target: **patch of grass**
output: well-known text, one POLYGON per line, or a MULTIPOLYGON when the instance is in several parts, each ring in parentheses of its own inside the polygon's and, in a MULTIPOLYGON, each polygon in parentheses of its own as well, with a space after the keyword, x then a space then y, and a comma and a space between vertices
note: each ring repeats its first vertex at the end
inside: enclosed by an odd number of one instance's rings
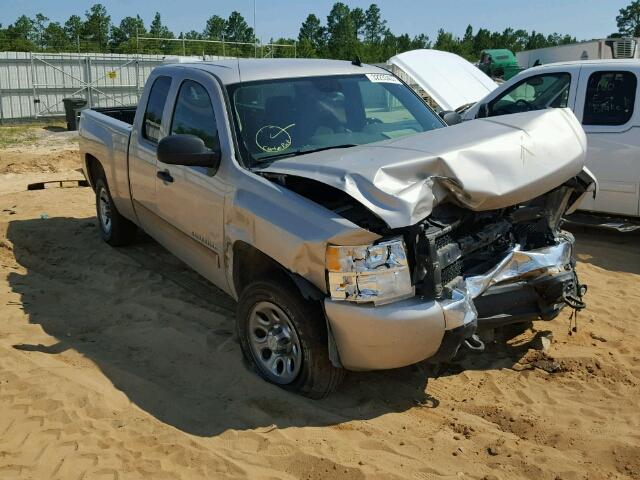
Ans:
POLYGON ((35 131, 39 128, 34 126, 24 125, 19 125, 21 126, 0 127, 0 148, 5 148, 27 144, 36 141, 36 135, 35 131))

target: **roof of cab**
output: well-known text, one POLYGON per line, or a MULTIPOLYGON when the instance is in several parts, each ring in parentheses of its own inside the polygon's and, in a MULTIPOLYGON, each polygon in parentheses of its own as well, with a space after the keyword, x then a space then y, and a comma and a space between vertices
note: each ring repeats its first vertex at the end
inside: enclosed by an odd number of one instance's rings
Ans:
POLYGON ((574 67, 578 68, 582 66, 604 66, 602 67, 611 66, 626 66, 636 68, 640 67, 640 59, 596 59, 592 60, 582 60, 566 61, 550 63, 529 68, 530 70, 564 66, 569 67, 574 67))
POLYGON ((183 68, 195 68, 210 72, 218 77, 224 85, 237 83, 284 78, 292 78, 331 75, 362 74, 371 73, 390 73, 385 70, 371 65, 365 64, 358 66, 349 61, 312 59, 226 59, 217 61, 173 64, 156 67, 160 69, 183 68))

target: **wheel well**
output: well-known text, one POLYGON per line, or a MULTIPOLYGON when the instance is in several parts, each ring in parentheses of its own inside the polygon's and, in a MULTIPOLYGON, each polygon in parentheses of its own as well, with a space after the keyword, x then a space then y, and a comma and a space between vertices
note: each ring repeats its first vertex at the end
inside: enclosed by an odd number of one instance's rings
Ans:
POLYGON ((89 177, 88 179, 93 189, 95 190, 95 182, 101 174, 104 175, 104 170, 99 160, 93 156, 87 153, 85 160, 86 167, 86 171, 89 177))
POLYGON ((256 248, 242 241, 239 241, 234 244, 233 251, 233 281, 236 292, 239 296, 243 290, 251 281, 275 275, 280 275, 287 271, 280 264, 256 248))
POLYGON ((253 281, 260 279, 279 277, 291 282, 297 289, 305 299, 314 300, 319 300, 324 298, 324 294, 315 286, 301 276, 291 272, 279 263, 258 249, 242 241, 239 241, 234 244, 233 251, 233 280, 236 293, 239 297, 244 288, 253 281))

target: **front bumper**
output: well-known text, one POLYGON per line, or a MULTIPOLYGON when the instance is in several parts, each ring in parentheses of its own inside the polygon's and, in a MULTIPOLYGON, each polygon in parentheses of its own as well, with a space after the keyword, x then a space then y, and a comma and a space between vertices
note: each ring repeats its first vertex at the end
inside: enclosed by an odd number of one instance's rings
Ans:
MULTIPOLYGON (((381 306, 366 305, 325 299, 325 311, 342 366, 351 370, 368 370, 396 368, 412 364, 435 356, 440 362, 451 358, 457 351, 462 342, 474 333, 479 322, 487 321, 486 311, 492 311, 493 326, 498 326, 500 317, 507 323, 512 323, 513 317, 509 315, 510 310, 521 301, 519 296, 510 294, 507 286, 530 289, 536 296, 533 303, 529 303, 528 318, 553 318, 553 312, 564 307, 557 292, 577 284, 573 267, 572 253, 573 239, 568 236, 560 238, 556 245, 529 251, 521 251, 517 245, 492 269, 484 274, 466 278, 453 288, 449 299, 437 300, 426 300, 417 297, 381 306), (499 291, 503 312, 484 310, 485 306, 495 304, 485 299, 499 291), (482 307, 480 317, 475 303, 482 307)), ((521 315, 517 321, 526 320, 521 315)))

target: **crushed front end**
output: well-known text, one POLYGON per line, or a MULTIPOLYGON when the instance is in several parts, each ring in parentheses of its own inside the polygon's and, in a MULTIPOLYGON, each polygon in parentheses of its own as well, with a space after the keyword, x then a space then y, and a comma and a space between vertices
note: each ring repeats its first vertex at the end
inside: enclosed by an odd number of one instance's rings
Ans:
POLYGON ((356 370, 395 368, 427 359, 443 362, 451 360, 463 344, 474 350, 483 348, 476 335, 479 330, 538 319, 549 320, 555 318, 564 307, 584 308, 582 297, 586 289, 578 280, 573 253, 574 237, 561 229, 562 215, 576 206, 592 185, 591 176, 581 174, 550 192, 527 202, 498 210, 475 212, 448 201, 437 206, 429 217, 410 227, 380 231, 382 241, 372 246, 343 249, 341 260, 334 258, 334 246, 328 250, 328 280, 330 295, 324 303, 329 326, 337 348, 333 359, 346 368, 356 370))
POLYGON ((449 361, 465 341, 471 348, 481 346, 474 335, 478 329, 491 328, 538 319, 547 320, 554 319, 566 305, 576 309, 584 308, 582 297, 586 289, 578 280, 573 253, 574 236, 560 228, 564 212, 586 189, 575 179, 549 193, 526 203, 495 211, 473 212, 449 203, 434 209, 432 215, 405 233, 409 256, 413 263, 412 271, 416 294, 424 298, 433 298, 442 304, 445 318, 445 334, 440 349, 431 359, 439 361, 449 361))

